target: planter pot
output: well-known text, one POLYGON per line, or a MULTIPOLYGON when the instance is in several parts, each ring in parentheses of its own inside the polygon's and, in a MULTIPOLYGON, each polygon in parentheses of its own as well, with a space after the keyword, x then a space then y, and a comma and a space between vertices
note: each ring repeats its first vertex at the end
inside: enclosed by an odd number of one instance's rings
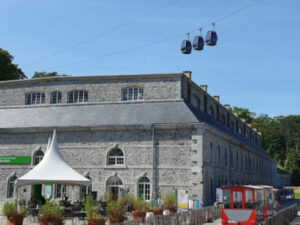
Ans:
POLYGON ((162 215, 163 213, 163 209, 154 209, 153 212, 155 216, 158 215, 162 215))
POLYGON ((110 225, 115 224, 116 224, 120 223, 124 221, 124 219, 114 218, 109 217, 108 220, 109 220, 109 224, 112 224, 110 225))
POLYGON ((170 208, 167 210, 169 210, 171 214, 173 214, 177 212, 177 209, 175 208, 170 208))
POLYGON ((101 221, 86 220, 86 224, 89 225, 105 225, 105 220, 101 221))
POLYGON ((14 217, 6 218, 6 224, 9 225, 22 225, 23 223, 23 221, 24 217, 22 216, 18 216, 14 217))
POLYGON ((132 214, 133 220, 136 221, 140 220, 145 218, 146 214, 147 213, 143 212, 133 211, 132 214))
POLYGON ((39 225, 61 225, 64 223, 62 221, 58 220, 47 220, 45 219, 41 220, 39 219, 38 221, 39 225))

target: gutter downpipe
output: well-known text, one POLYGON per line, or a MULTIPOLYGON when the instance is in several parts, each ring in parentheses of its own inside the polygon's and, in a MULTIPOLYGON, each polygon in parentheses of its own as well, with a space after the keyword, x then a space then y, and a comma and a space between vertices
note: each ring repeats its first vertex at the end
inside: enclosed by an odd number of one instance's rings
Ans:
POLYGON ((157 196, 156 189, 156 170, 155 166, 156 168, 155 157, 155 125, 153 124, 151 125, 152 133, 152 154, 153 152, 152 158, 153 156, 152 161, 153 162, 152 165, 153 169, 152 174, 152 184, 153 182, 152 189, 153 187, 152 193, 152 197, 157 197, 156 194, 157 196))

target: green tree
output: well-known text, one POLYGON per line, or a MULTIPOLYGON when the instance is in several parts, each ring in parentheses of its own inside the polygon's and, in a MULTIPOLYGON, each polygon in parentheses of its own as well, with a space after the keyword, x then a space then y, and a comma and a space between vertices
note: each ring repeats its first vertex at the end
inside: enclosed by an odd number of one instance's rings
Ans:
POLYGON ((27 78, 20 68, 19 69, 17 64, 13 64, 12 62, 14 58, 9 52, 0 48, 0 81, 6 80, 23 79, 27 78))
POLYGON ((238 117, 244 119, 247 123, 251 123, 256 114, 252 112, 248 109, 237 107, 234 106, 231 110, 233 112, 237 113, 238 117))
POLYGON ((51 72, 47 73, 47 72, 42 71, 40 72, 35 72, 32 78, 32 79, 37 78, 47 77, 62 76, 66 76, 68 75, 62 74, 61 75, 56 72, 51 72))

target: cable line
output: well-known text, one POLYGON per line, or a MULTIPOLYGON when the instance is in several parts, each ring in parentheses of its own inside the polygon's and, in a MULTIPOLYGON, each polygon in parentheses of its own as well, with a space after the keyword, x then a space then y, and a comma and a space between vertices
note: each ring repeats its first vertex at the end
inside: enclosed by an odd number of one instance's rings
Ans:
MULTIPOLYGON (((158 44, 167 41, 172 40, 177 38, 182 37, 182 33, 176 35, 170 36, 166 38, 151 42, 130 48, 125 49, 109 53, 99 56, 83 60, 80 60, 68 63, 56 66, 55 68, 59 68, 71 65, 82 63, 112 56, 128 52, 158 44)), ((220 22, 229 18, 258 4, 263 1, 265 0, 258 0, 253 3, 243 7, 229 14, 219 18, 210 23, 204 25, 199 28, 194 29, 187 32, 185 34, 194 32, 205 27, 211 26, 211 25, 217 23, 215 22, 220 22)), ((47 67, 51 69, 53 67, 47 67)))
POLYGON ((74 45, 61 50, 49 55, 36 60, 24 65, 23 67, 26 67, 48 59, 56 56, 71 50, 78 47, 99 39, 101 39, 110 34, 122 28, 130 25, 134 23, 160 11, 174 4, 181 0, 174 0, 170 1, 166 1, 160 8, 156 9, 153 10, 147 13, 128 22, 115 27, 111 29, 106 32, 95 36, 90 38, 89 39, 78 43, 74 45))

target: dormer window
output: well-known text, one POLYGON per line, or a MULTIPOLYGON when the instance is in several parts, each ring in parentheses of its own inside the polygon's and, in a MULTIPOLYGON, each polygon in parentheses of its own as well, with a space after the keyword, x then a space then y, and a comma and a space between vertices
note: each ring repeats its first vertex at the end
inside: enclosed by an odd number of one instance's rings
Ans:
POLYGON ((68 103, 75 103, 88 102, 88 92, 83 90, 77 90, 73 91, 70 91, 68 94, 68 103))
POLYGON ((122 101, 131 101, 142 100, 143 98, 143 88, 133 87, 130 87, 122 89, 122 101))
POLYGON ((56 104, 61 103, 61 101, 62 95, 60 91, 53 91, 52 93, 51 91, 50 103, 52 104, 56 104))
POLYGON ((35 92, 30 92, 32 93, 27 93, 25 96, 25 103, 26 105, 39 104, 44 104, 45 102, 45 93, 35 92))

